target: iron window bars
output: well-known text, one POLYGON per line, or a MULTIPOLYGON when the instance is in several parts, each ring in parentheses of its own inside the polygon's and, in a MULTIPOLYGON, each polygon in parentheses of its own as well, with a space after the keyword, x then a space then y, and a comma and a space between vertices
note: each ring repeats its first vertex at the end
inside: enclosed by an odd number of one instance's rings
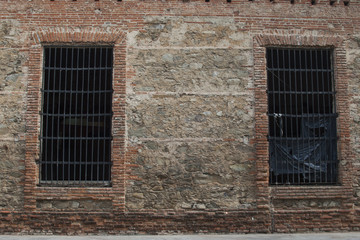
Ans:
POLYGON ((334 82, 333 78, 332 49, 298 49, 276 48, 267 48, 266 52, 267 66, 268 107, 269 133, 268 137, 269 141, 270 184, 336 184, 338 164, 337 157, 337 140, 335 98, 334 82))
POLYGON ((42 109, 41 113, 42 118, 41 139, 40 183, 60 184, 64 185, 83 184, 94 184, 109 185, 111 178, 111 147, 112 93, 113 49, 109 47, 44 47, 43 84, 42 91, 42 109))

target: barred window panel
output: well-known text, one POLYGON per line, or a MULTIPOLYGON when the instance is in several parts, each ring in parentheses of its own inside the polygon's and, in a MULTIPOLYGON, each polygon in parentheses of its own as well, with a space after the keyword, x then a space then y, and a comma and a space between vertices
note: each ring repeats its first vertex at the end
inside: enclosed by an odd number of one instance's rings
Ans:
POLYGON ((42 110, 40 176, 40 183, 61 184, 72 184, 93 183, 106 185, 110 184, 111 176, 111 145, 112 93, 113 49, 109 47, 44 47, 44 53, 42 102, 42 110))
POLYGON ((335 97, 332 56, 334 52, 330 49, 302 49, 268 48, 266 54, 267 61, 268 95, 269 143, 270 184, 337 184, 337 170, 338 166, 337 155, 337 141, 335 97))

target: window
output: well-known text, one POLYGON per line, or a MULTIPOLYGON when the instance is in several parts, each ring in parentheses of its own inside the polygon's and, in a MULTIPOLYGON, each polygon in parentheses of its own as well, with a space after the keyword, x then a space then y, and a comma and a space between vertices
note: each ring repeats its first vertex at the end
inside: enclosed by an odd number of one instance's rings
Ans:
POLYGON ((333 184, 337 182, 337 140, 335 98, 331 49, 302 49, 268 48, 266 52, 267 64, 267 73, 269 134, 269 146, 270 184, 333 184))
POLYGON ((42 92, 42 107, 40 177, 40 183, 63 184, 74 184, 91 183, 107 185, 111 179, 111 142, 112 98, 112 79, 113 49, 109 47, 52 47, 44 47, 43 83, 42 92))

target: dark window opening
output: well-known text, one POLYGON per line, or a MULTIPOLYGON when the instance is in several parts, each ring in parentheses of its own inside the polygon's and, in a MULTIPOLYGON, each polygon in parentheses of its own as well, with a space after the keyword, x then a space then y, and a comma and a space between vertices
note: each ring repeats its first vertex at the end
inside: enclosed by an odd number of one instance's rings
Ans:
POLYGON ((109 185, 111 178, 111 143, 112 139, 111 130, 112 108, 112 81, 113 49, 109 47, 44 47, 44 56, 42 99, 42 113, 40 175, 40 183, 63 184, 99 183, 109 185))
POLYGON ((269 143, 270 184, 333 184, 337 182, 337 140, 335 98, 331 49, 294 49, 268 48, 266 54, 267 61, 268 95, 269 143))

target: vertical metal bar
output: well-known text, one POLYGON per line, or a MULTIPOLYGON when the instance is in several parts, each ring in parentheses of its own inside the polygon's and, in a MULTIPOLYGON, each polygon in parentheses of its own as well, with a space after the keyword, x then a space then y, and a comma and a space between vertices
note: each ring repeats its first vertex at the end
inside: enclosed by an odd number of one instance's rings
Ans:
MULTIPOLYGON (((321 86, 322 88, 317 91, 321 92, 325 92, 324 71, 325 70, 324 63, 324 56, 323 49, 320 50, 321 54, 321 86)), ((319 109, 319 121, 320 123, 322 119, 325 124, 326 118, 324 114, 326 114, 325 109, 325 96, 323 93, 318 96, 322 98, 322 104, 319 105, 323 107, 319 109)), ((323 141, 321 138, 320 129, 319 130, 319 140, 320 146, 319 144, 320 150, 320 163, 319 161, 320 167, 320 172, 321 174, 321 169, 322 161, 321 154, 323 150, 321 144, 322 146, 321 142, 323 141)), ((324 172, 325 177, 324 182, 327 182, 327 171, 324 172)), ((326 139, 324 135, 324 141, 326 143, 326 139)))
MULTIPOLYGON (((282 94, 280 93, 281 89, 281 80, 279 74, 280 63, 279 58, 279 49, 277 48, 276 50, 277 54, 276 59, 277 69, 276 74, 278 82, 278 86, 279 90, 278 94, 279 106, 278 105, 279 111, 278 109, 279 113, 280 114, 281 114, 282 110, 282 104, 281 98, 282 94)), ((282 118, 279 114, 279 123, 280 123, 279 128, 280 131, 279 136, 279 141, 282 145, 282 123, 282 118)), ((284 174, 281 174, 281 183, 284 183, 284 174)), ((277 143, 277 137, 275 143, 277 143)), ((279 159, 275 160, 278 161, 278 160, 279 159)))
MULTIPOLYGON (((312 77, 309 78, 308 76, 309 72, 311 77, 312 75, 312 69, 313 71, 311 49, 307 50, 303 50, 305 51, 305 59, 307 60, 307 52, 309 51, 310 58, 309 60, 310 64, 310 68, 308 68, 308 65, 306 60, 306 93, 307 115, 306 120, 309 124, 310 120, 310 116, 309 91, 310 93, 309 84, 309 80, 312 80, 312 77)), ((311 137, 306 138, 308 139, 304 139, 304 143, 307 142, 308 146, 311 146, 311 137)), ((314 180, 316 183, 316 168, 314 168, 314 180)), ((310 164, 312 156, 310 154, 309 156, 309 166, 311 166, 310 164)))
POLYGON ((270 84, 271 80, 270 73, 271 70, 269 64, 270 60, 270 50, 268 47, 265 51, 266 66, 267 82, 267 94, 268 104, 267 108, 268 116, 268 138, 269 146, 268 144, 269 152, 269 163, 268 161, 269 168, 269 172, 268 170, 269 176, 269 183, 272 184, 274 183, 272 177, 272 167, 271 169, 272 164, 271 149, 272 141, 271 137, 272 137, 271 118, 272 118, 271 113, 272 113, 270 104, 271 102, 271 96, 270 98, 271 91, 270 84))
MULTIPOLYGON (((302 125, 304 120, 304 116, 303 99, 303 93, 302 95, 303 88, 303 84, 304 78, 303 80, 304 69, 305 69, 303 65, 302 58, 302 56, 303 50, 299 50, 299 54, 300 78, 299 84, 300 82, 300 99, 301 107, 300 105, 301 111, 300 124, 302 125)), ((298 145, 300 149, 304 146, 304 142, 301 138, 301 132, 299 137, 298 135, 298 139, 297 144, 298 145)), ((306 169, 305 164, 303 164, 303 168, 304 174, 306 173, 306 169)), ((310 179, 310 174, 309 176, 309 181, 310 179)), ((301 130, 301 125, 300 128, 301 130)))
POLYGON ((72 134, 71 130, 72 126, 72 122, 73 120, 75 125, 76 123, 76 118, 73 119, 72 110, 73 101, 72 103, 73 87, 72 88, 73 81, 73 75, 74 61, 73 56, 74 58, 74 48, 71 48, 71 67, 70 74, 71 72, 70 80, 70 84, 69 82, 70 87, 69 92, 69 102, 70 100, 69 107, 69 121, 71 121, 71 122, 68 126, 69 134, 69 138, 68 145, 69 143, 68 162, 68 180, 70 183, 71 177, 71 167, 73 163, 72 159, 71 158, 71 147, 73 146, 72 141, 76 142, 72 139, 71 133, 72 134))
MULTIPOLYGON (((293 90, 292 82, 293 80, 291 75, 293 71, 291 64, 291 52, 294 50, 288 49, 288 66, 289 84, 289 114, 292 116, 287 118, 290 119, 290 134, 291 138, 290 142, 291 148, 292 150, 294 147, 294 143, 292 139, 294 136, 293 116, 293 106, 292 108, 293 103, 292 99, 293 97, 293 93, 292 88, 293 90)), ((293 162, 292 167, 292 180, 294 184, 295 182, 295 165, 293 162)))
POLYGON ((88 171, 87 167, 88 167, 88 155, 89 148, 88 150, 89 139, 88 141, 89 135, 89 105, 90 89, 89 91, 90 85, 90 66, 91 52, 91 48, 88 48, 88 64, 87 71, 88 75, 87 84, 87 93, 86 91, 87 96, 86 109, 87 107, 86 114, 86 138, 85 143, 86 141, 85 162, 85 182, 87 181, 87 177, 88 171))
POLYGON ((102 58, 102 48, 100 48, 100 56, 99 58, 100 60, 98 64, 99 64, 99 79, 98 88, 99 86, 98 93, 98 112, 97 123, 98 121, 97 128, 97 133, 98 131, 97 137, 98 135, 97 146, 96 150, 97 152, 97 182, 99 182, 99 177, 100 159, 100 155, 99 157, 100 151, 100 131, 101 115, 101 86, 102 78, 101 80, 102 73, 101 75, 102 69, 102 68, 101 64, 103 59, 102 58))
MULTIPOLYGON (((333 116, 331 120, 331 125, 329 126, 330 130, 331 142, 331 148, 330 148, 332 159, 331 158, 332 164, 332 174, 331 178, 335 184, 338 180, 336 179, 338 178, 337 169, 338 168, 337 163, 338 165, 337 158, 337 138, 336 140, 337 135, 337 131, 336 116, 333 116), (335 129, 332 129, 332 124, 334 121, 334 125, 335 129), (332 152, 335 151, 335 154, 332 152)), ((329 98, 330 103, 329 104, 329 113, 334 114, 336 113, 336 106, 335 102, 336 98, 335 91, 335 83, 333 71, 333 65, 334 67, 333 58, 333 51, 329 50, 328 54, 330 54, 328 58, 330 71, 329 72, 329 91, 331 91, 332 92, 329 98)))
MULTIPOLYGON (((324 71, 326 69, 324 65, 324 56, 323 49, 321 49, 321 86, 322 88, 318 90, 325 93, 324 71)), ((321 132, 319 131, 320 152, 320 153, 320 163, 319 161, 320 169, 319 167, 320 173, 320 182, 322 177, 321 171, 322 161, 322 159, 321 154, 324 150, 321 143, 323 141, 325 142, 325 150, 326 148, 326 144, 327 140, 326 135, 323 136, 325 140, 321 140, 321 132)), ((326 115, 325 106, 325 94, 323 93, 321 94, 323 102, 321 103, 323 104, 322 109, 319 109, 319 114, 322 115, 322 119, 325 124, 326 120, 325 113, 326 115)), ((325 170, 324 174, 325 174, 324 178, 325 176, 324 182, 327 182, 327 173, 325 170)), ((327 162, 324 163, 327 164, 327 162)), ((320 121, 321 123, 321 118, 320 121)))
MULTIPOLYGON (((275 122, 276 120, 274 116, 275 110, 275 96, 274 90, 275 92, 274 74, 273 70, 274 60, 274 51, 271 47, 267 52, 268 54, 268 68, 269 66, 268 75, 269 79, 270 77, 271 83, 268 83, 269 85, 272 84, 272 92, 267 95, 271 98, 272 104, 272 109, 271 111, 271 106, 269 106, 269 113, 273 114, 272 115, 273 123, 272 129, 273 128, 272 132, 273 136, 271 136, 270 141, 270 147, 271 145, 274 149, 275 160, 274 157, 269 160, 274 163, 275 163, 275 168, 276 168, 277 164, 276 157, 277 152, 275 147, 276 128, 276 124, 275 122), (271 67, 270 65, 271 62, 271 67)), ((277 184, 277 177, 275 173, 276 169, 273 172, 274 176, 272 175, 270 176, 276 178, 272 180, 272 184, 273 183, 277 184)))
POLYGON ((85 76, 85 53, 86 49, 84 47, 83 51, 82 64, 82 79, 81 92, 80 97, 81 95, 80 102, 80 113, 81 115, 80 120, 81 118, 80 125, 80 147, 79 152, 80 150, 79 159, 80 168, 79 171, 79 183, 83 180, 82 177, 82 167, 84 166, 82 156, 83 148, 83 118, 84 118, 82 114, 83 114, 83 110, 84 100, 83 101, 84 95, 85 76))
MULTIPOLYGON (((316 64, 317 64, 316 60, 317 50, 314 50, 312 55, 311 58, 312 63, 311 68, 311 92, 312 106, 313 110, 312 111, 312 118, 311 116, 312 122, 315 122, 316 117, 315 116, 315 108, 316 110, 315 101, 315 96, 316 98, 315 92, 316 94, 315 87, 315 80, 317 83, 317 75, 316 68, 317 70, 316 64), (313 58, 315 57, 315 62, 313 62, 313 58)), ((314 145, 316 140, 314 136, 311 138, 311 142, 312 141, 314 145)), ((321 173, 320 174, 321 176, 321 173)))
MULTIPOLYGON (((331 87, 330 89, 333 93, 330 95, 332 96, 331 101, 331 110, 330 112, 335 114, 337 113, 336 106, 336 94, 334 72, 334 60, 335 62, 334 56, 335 52, 329 50, 330 70, 331 68, 330 74, 331 72, 330 82, 331 87)), ((332 151, 335 151, 335 159, 332 159, 332 167, 334 168, 333 173, 336 176, 331 176, 335 178, 334 181, 337 182, 338 180, 338 165, 339 163, 337 159, 337 127, 336 120, 337 116, 334 116, 334 124, 335 128, 333 131, 335 132, 330 136, 334 135, 334 139, 332 141, 332 151)), ((330 130, 331 128, 333 126, 330 126, 330 130)))
MULTIPOLYGON (((310 106, 314 109, 314 72, 314 66, 313 57, 314 51, 310 49, 310 76, 311 88, 310 90, 310 85, 308 91, 312 102, 310 106)), ((314 110, 311 113, 310 110, 309 108, 309 113, 308 122, 314 122, 314 110), (310 115, 311 114, 311 117, 310 115)), ((314 137, 309 137, 309 145, 313 145, 315 144, 314 137)), ((311 156, 310 158, 309 156, 309 164, 310 162, 311 156)), ((316 50, 315 53, 316 55, 316 50)), ((316 175, 316 173, 314 174, 316 175)), ((315 177, 316 180, 316 176, 315 177)))
MULTIPOLYGON (((298 106, 298 79, 297 75, 299 71, 300 75, 302 73, 296 68, 298 68, 297 63, 298 65, 298 59, 300 55, 300 50, 294 50, 294 83, 296 95, 295 93, 295 103, 296 121, 296 128, 297 126, 296 132, 296 136, 293 141, 293 142, 296 146, 296 147, 299 152, 299 144, 297 138, 298 140, 299 136, 298 129, 300 128, 299 123, 299 118, 300 116, 298 106)), ((298 167, 297 176, 299 184, 301 182, 300 163, 298 160, 298 167)), ((301 69, 301 63, 299 66, 299 69, 301 69)))
MULTIPOLYGON (((273 117, 274 127, 274 137, 272 141, 273 141, 274 150, 275 156, 275 160, 274 158, 276 170, 278 169, 278 152, 276 148, 276 145, 278 141, 277 130, 276 126, 277 122, 275 121, 278 121, 276 117, 273 117)), ((276 89, 275 86, 275 80, 277 77, 275 73, 274 66, 275 64, 274 49, 271 49, 272 55, 271 53, 272 59, 272 75, 273 91, 278 90, 276 91, 280 91, 279 87, 278 85, 276 89)), ((276 98, 278 97, 276 94, 280 95, 279 94, 279 92, 275 93, 274 91, 273 94, 273 107, 274 114, 277 114, 276 109, 276 98)), ((276 177, 275 175, 276 181, 275 179, 276 183, 279 183, 280 179, 278 174, 276 177)))
POLYGON ((331 135, 332 129, 332 124, 333 116, 330 115, 332 111, 331 110, 331 93, 330 80, 331 82, 330 74, 331 76, 329 69, 330 69, 329 60, 330 55, 329 54, 329 49, 324 50, 326 54, 325 61, 325 70, 326 68, 325 76, 326 76, 324 88, 324 94, 328 107, 327 109, 323 108, 325 113, 329 114, 327 118, 328 125, 328 129, 325 129, 324 133, 325 141, 325 145, 326 153, 328 156, 327 169, 328 173, 330 177, 325 179, 330 179, 330 182, 334 181, 333 180, 333 162, 331 150, 332 148, 332 133, 331 135), (330 169, 328 169, 328 166, 330 162, 330 169))
MULTIPOLYGON (((278 72, 279 77, 283 82, 283 93, 281 94, 283 98, 284 101, 282 103, 282 114, 284 114, 284 117, 281 119, 282 123, 282 137, 286 138, 285 139, 286 148, 287 146, 288 148, 287 133, 287 98, 286 94, 287 88, 287 80, 285 74, 286 69, 285 58, 285 52, 288 50, 284 49, 280 49, 283 66, 281 67, 283 68, 279 68, 279 74, 278 72)), ((287 161, 286 164, 286 171, 287 169, 286 176, 286 183, 289 183, 290 174, 289 173, 289 161, 287 161)))
MULTIPOLYGON (((66 52, 65 57, 66 58, 65 63, 65 76, 64 83, 65 81, 64 88, 66 88, 62 91, 60 86, 59 91, 64 93, 64 99, 63 103, 64 105, 64 109, 63 116, 64 114, 63 125, 63 140, 62 138, 63 144, 63 149, 62 160, 63 164, 62 173, 63 181, 65 181, 66 180, 65 175, 65 167, 67 164, 65 163, 70 161, 70 159, 67 159, 67 161, 65 161, 65 155, 66 137, 66 103, 67 95, 66 91, 67 87, 67 78, 68 68, 67 70, 68 62, 68 53, 69 49, 67 48, 65 48, 66 52)), ((68 128, 70 125, 70 117, 68 117, 69 121, 68 128)), ((60 103, 59 101, 59 105, 61 105, 60 103)), ((70 138, 70 133, 69 136, 70 138)), ((69 146, 70 148, 70 143, 69 146)))
MULTIPOLYGON (((46 146, 44 150, 45 150, 45 154, 42 159, 42 161, 45 161, 44 166, 45 166, 44 170, 45 174, 45 180, 48 181, 48 155, 49 140, 48 137, 53 135, 51 134, 49 134, 49 107, 50 97, 49 99, 50 94, 49 87, 50 89, 51 70, 51 61, 52 57, 51 52, 52 52, 52 48, 47 48, 48 51, 46 52, 49 54, 48 58, 47 58, 49 62, 48 61, 47 79, 45 79, 46 83, 47 84, 43 83, 44 89, 44 90, 48 91, 46 93, 47 98, 46 105, 44 112, 46 115, 46 129, 44 129, 43 134, 45 134, 45 138, 42 140, 44 144, 44 142, 46 142, 46 146), (47 86, 46 88, 44 87, 47 86)), ((55 94, 53 93, 52 93, 53 95, 55 94)))
MULTIPOLYGON (((330 150, 331 162, 331 172, 332 174, 331 179, 333 183, 337 183, 337 156, 336 131, 337 128, 336 123, 336 116, 332 116, 330 122, 329 126, 330 130, 329 135, 331 138, 330 150), (333 123, 334 121, 334 125, 335 129, 332 129, 333 123), (334 150, 335 154, 333 152, 334 150)), ((335 103, 335 94, 332 92, 335 92, 334 86, 333 69, 333 53, 329 48, 328 53, 328 68, 329 66, 328 78, 329 84, 328 88, 329 92, 331 92, 329 95, 329 114, 337 113, 333 111, 336 106, 335 103)))
MULTIPOLYGON (((322 115, 322 119, 324 123, 325 124, 329 118, 330 117, 326 117, 326 113, 325 106, 326 102, 325 101, 325 96, 324 92, 326 91, 325 86, 325 80, 324 71, 325 71, 327 67, 325 65, 326 62, 324 58, 324 51, 327 51, 323 49, 319 51, 321 51, 321 67, 322 65, 321 74, 321 83, 322 89, 320 89, 318 90, 322 92, 321 95, 323 101, 321 105, 323 109, 319 109, 319 114, 322 115)), ((326 160, 326 159, 322 159, 321 154, 326 148, 327 138, 324 131, 324 136, 321 136, 320 133, 321 133, 319 130, 319 135, 320 141, 319 139, 320 145, 320 170, 321 172, 321 167, 323 163, 323 160, 325 160, 325 165, 326 164, 328 163, 326 160), (325 143, 323 147, 321 143, 322 141, 325 143), (323 140, 320 138, 324 138, 323 140), (322 148, 325 147, 325 149, 322 148)), ((328 171, 327 169, 324 173, 324 175, 325 175, 323 180, 325 183, 328 182, 327 175, 328 175, 328 171)), ((321 179, 321 175, 320 173, 320 177, 321 179)))
MULTIPOLYGON (((78 102, 79 82, 79 67, 80 69, 79 62, 79 54, 80 50, 81 49, 77 48, 77 55, 76 70, 75 68, 76 73, 76 77, 75 81, 76 85, 75 90, 75 107, 74 116, 76 117, 76 121, 77 125, 76 124, 76 129, 74 132, 74 182, 79 179, 80 181, 80 176, 78 173, 78 177, 77 178, 76 174, 78 171, 79 174, 79 170, 77 171, 77 165, 80 169, 80 163, 79 165, 80 159, 77 158, 77 150, 79 141, 77 138, 77 132, 80 125, 80 129, 82 124, 81 121, 83 119, 79 118, 78 107, 78 102)), ((75 63, 74 62, 73 66, 74 69, 75 63)), ((78 137, 81 138, 81 136, 78 137)))
MULTIPOLYGON (((315 61, 317 65, 316 70, 316 94, 314 91, 314 95, 316 95, 317 101, 317 111, 316 118, 314 115, 314 119, 315 117, 318 121, 322 120, 320 118, 320 97, 319 90, 320 92, 319 77, 319 60, 318 58, 319 50, 317 50, 315 56, 315 61)), ((316 137, 316 135, 314 138, 315 141, 316 137)), ((319 138, 316 139, 319 141, 319 138)), ((321 171, 319 174, 321 175, 321 171)))
POLYGON ((94 167, 95 163, 94 158, 94 137, 95 128, 94 130, 95 118, 95 96, 96 80, 96 76, 97 70, 95 70, 97 65, 96 64, 97 50, 95 47, 94 52, 94 75, 93 82, 92 101, 92 132, 91 147, 92 145, 91 152, 91 181, 95 180, 94 179, 94 167))
MULTIPOLYGON (((54 164, 55 166, 54 159, 54 124, 55 114, 54 116, 53 114, 51 121, 52 119, 51 130, 51 151, 50 155, 51 157, 50 161, 51 177, 51 184, 53 183, 54 179, 54 164)), ((56 74, 57 72, 56 68, 57 56, 57 50, 58 49, 54 48, 54 59, 53 82, 53 89, 51 89, 55 91, 56 74)), ((56 95, 54 91, 52 98, 52 113, 54 114, 55 112, 55 99, 56 95)), ((50 89, 50 85, 49 83, 49 87, 50 89)))
MULTIPOLYGON (((77 160, 76 153, 77 143, 78 141, 76 137, 76 132, 78 131, 79 121, 77 109, 77 100, 78 80, 78 72, 77 68, 79 67, 79 62, 77 57, 77 62, 75 66, 74 55, 75 57, 74 51, 74 47, 72 50, 72 57, 71 55, 72 62, 71 66, 73 70, 72 69, 71 76, 71 88, 70 90, 71 98, 73 94, 74 95, 75 101, 75 105, 74 114, 71 115, 74 116, 74 117, 76 125, 74 125, 74 139, 73 137, 74 144, 73 142, 74 152, 73 154, 74 160, 72 161, 73 165, 73 175, 74 173, 73 180, 75 183, 76 179, 76 170, 77 160), (73 92, 73 80, 75 81, 75 89, 73 92), (76 73, 76 77, 77 78, 73 79, 74 73, 74 70, 76 73)), ((79 56, 79 49, 77 49, 77 53, 79 56)), ((71 107, 74 101, 74 100, 71 101, 71 107)))
MULTIPOLYGON (((61 92, 62 74, 62 70, 58 70, 60 71, 59 76, 59 83, 58 88, 59 94, 58 103, 57 120, 57 132, 56 136, 57 142, 57 169, 56 167, 57 175, 57 183, 59 183, 59 153, 60 155, 59 146, 59 140, 60 122, 60 115, 61 109, 60 111, 61 101, 61 92)), ((60 48, 60 67, 61 69, 62 65, 63 49, 61 48, 60 48)))
MULTIPOLYGON (((103 119, 103 138, 104 136, 103 145, 103 161, 102 159, 103 164, 102 171, 102 175, 103 183, 105 183, 105 174, 106 160, 105 162, 106 156, 106 142, 105 137, 107 137, 106 130, 106 128, 107 116, 104 116, 103 119)), ((108 54, 109 48, 105 48, 105 68, 106 68, 104 76, 105 81, 104 84, 104 111, 103 111, 105 115, 107 112, 107 91, 107 80, 108 82, 107 76, 108 58, 108 54)), ((99 149, 100 151, 100 148, 99 149)))

